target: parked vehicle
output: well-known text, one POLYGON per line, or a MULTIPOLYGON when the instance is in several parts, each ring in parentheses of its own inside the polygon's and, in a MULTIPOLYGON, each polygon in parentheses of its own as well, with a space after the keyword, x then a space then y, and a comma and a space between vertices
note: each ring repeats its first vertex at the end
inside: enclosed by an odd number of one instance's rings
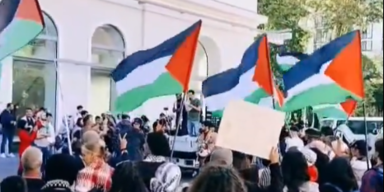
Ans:
POLYGON ((380 133, 382 133, 383 125, 383 118, 381 117, 351 117, 347 120, 346 119, 330 118, 325 118, 320 121, 322 127, 327 126, 328 126, 332 128, 337 132, 341 132, 338 134, 341 134, 346 143, 351 143, 356 140, 365 139, 365 121, 366 119, 367 127, 367 132, 369 137, 371 137, 370 135, 376 136, 380 133))

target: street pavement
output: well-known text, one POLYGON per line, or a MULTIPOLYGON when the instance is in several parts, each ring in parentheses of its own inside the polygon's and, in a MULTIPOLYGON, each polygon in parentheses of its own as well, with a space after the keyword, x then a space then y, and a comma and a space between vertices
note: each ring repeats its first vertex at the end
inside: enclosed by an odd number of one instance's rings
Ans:
POLYGON ((0 181, 7 177, 12 175, 16 175, 17 174, 18 162, 19 162, 17 157, 13 157, 15 158, 0 158, 0 181))
MULTIPOLYGON (((0 181, 9 176, 17 174, 17 170, 19 161, 18 162, 18 157, 8 158, 1 158, 0 156, 0 181)), ((0 135, 0 145, 2 140, 1 132, 0 135)))

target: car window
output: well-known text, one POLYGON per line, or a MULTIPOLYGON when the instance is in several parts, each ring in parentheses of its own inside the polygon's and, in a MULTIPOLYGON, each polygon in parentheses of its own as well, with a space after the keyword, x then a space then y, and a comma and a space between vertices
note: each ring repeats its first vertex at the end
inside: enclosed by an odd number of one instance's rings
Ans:
POLYGON ((336 126, 337 127, 343 124, 345 124, 346 121, 344 120, 338 120, 336 126))
POLYGON ((322 120, 321 123, 321 127, 332 127, 333 129, 334 121, 335 120, 322 120))
MULTIPOLYGON (((361 120, 351 120, 347 122, 347 125, 354 134, 365 134, 365 122, 361 120)), ((378 130, 383 126, 383 122, 381 121, 367 121, 367 130, 368 134, 371 133, 373 133, 374 130, 378 130)))

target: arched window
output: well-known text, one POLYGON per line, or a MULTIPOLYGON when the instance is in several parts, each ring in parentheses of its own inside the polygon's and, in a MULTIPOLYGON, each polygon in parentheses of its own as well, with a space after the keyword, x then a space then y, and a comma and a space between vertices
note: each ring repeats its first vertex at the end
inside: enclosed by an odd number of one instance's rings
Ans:
POLYGON ((107 66, 114 67, 124 58, 125 54, 125 46, 124 39, 120 32, 114 27, 110 25, 106 25, 97 28, 93 35, 92 40, 92 62, 94 63, 101 64, 107 66))
POLYGON ((92 38, 92 59, 93 67, 92 65, 91 84, 91 99, 89 104, 91 113, 98 115, 107 111, 113 110, 113 103, 116 96, 115 89, 113 82, 110 77, 110 73, 115 67, 125 56, 125 44, 124 39, 122 35, 117 28, 110 25, 103 25, 105 26, 98 27, 95 31, 92 38))
POLYGON ((12 99, 13 102, 19 105, 19 109, 17 112, 19 115, 24 114, 25 108, 38 108, 43 107, 47 108, 49 112, 55 115, 56 111, 56 87, 57 83, 56 68, 58 33, 55 23, 45 12, 43 15, 45 24, 45 29, 39 36, 13 55, 13 76, 12 99))
POLYGON ((193 67, 190 82, 189 88, 195 90, 196 94, 200 96, 202 84, 202 81, 207 78, 208 74, 208 58, 205 47, 204 46, 200 41, 197 46, 196 54, 195 55, 193 67))
POLYGON ((194 90, 199 96, 201 93, 202 83, 207 77, 215 74, 220 72, 221 64, 221 60, 218 46, 217 45, 212 38, 205 36, 201 36, 197 47, 196 54, 194 59, 194 63, 191 76, 189 88, 194 90))

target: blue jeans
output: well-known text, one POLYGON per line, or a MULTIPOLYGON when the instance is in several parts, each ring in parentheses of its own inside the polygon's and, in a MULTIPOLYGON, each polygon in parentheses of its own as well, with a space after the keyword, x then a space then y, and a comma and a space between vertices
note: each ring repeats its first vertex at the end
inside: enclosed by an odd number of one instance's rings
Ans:
POLYGON ((201 125, 200 121, 194 121, 188 120, 187 123, 188 134, 191 136, 195 137, 199 135, 199 131, 201 127, 201 125))
POLYGON ((7 146, 8 148, 8 153, 11 153, 12 143, 13 145, 13 140, 15 132, 15 130, 14 129, 4 128, 2 130, 2 137, 0 153, 4 153, 6 152, 5 148, 7 144, 9 146, 7 146))

